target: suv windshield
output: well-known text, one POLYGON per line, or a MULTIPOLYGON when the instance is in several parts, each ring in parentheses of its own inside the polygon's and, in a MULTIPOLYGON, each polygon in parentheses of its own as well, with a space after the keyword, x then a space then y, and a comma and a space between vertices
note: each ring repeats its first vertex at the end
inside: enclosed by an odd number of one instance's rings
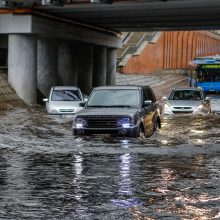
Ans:
POLYGON ((200 91, 188 90, 176 90, 172 92, 169 98, 171 100, 200 100, 202 99, 200 91))
POLYGON ((51 100, 54 101, 81 101, 81 99, 80 94, 78 90, 54 90, 52 94, 51 100))
POLYGON ((105 107, 114 107, 121 106, 119 107, 128 106, 138 106, 140 102, 139 93, 140 95, 139 90, 130 89, 107 89, 103 90, 96 90, 92 93, 90 98, 89 98, 87 106, 90 107, 94 106, 95 107, 100 107, 104 106, 105 107))

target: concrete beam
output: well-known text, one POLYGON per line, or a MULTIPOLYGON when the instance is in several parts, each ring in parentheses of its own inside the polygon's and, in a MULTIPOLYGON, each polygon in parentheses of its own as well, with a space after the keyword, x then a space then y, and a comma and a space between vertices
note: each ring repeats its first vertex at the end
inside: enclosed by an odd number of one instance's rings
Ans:
POLYGON ((65 22, 64 20, 58 20, 47 18, 40 17, 29 15, 20 15, 6 14, 2 14, 0 17, 0 34, 9 34, 11 33, 22 34, 26 33, 38 35, 42 37, 49 37, 67 39, 86 43, 100 45, 109 47, 118 48, 122 47, 122 42, 121 38, 109 33, 100 30, 93 27, 82 25, 76 25, 69 22, 65 22))
POLYGON ((19 15, 7 14, 3 14, 1 15, 0 16, 0 34, 19 34, 32 33, 32 16, 30 15, 19 15))
POLYGON ((56 20, 42 18, 40 17, 33 16, 32 25, 32 32, 35 34, 40 34, 38 35, 46 34, 50 36, 55 36, 59 38, 65 38, 71 40, 83 42, 89 44, 93 44, 111 47, 116 48, 121 48, 122 46, 122 42, 121 38, 110 34, 99 32, 97 27, 97 31, 91 28, 87 28, 83 26, 82 27, 65 22, 56 20))

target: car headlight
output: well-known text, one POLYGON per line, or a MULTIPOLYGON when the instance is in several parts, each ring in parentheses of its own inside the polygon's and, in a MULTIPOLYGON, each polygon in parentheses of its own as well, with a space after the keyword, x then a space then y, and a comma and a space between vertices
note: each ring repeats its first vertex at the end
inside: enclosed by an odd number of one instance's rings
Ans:
POLYGON ((118 127, 129 128, 132 124, 131 118, 127 117, 122 117, 124 118, 119 118, 117 121, 117 125, 118 127))
POLYGON ((56 108, 50 107, 48 107, 48 112, 51 113, 57 113, 58 112, 56 108))
POLYGON ((170 105, 166 103, 164 106, 164 109, 169 110, 171 110, 171 106, 170 105))
POLYGON ((87 121, 85 119, 81 118, 77 117, 79 118, 75 118, 74 121, 73 126, 79 129, 79 128, 83 128, 87 126, 87 121))
POLYGON ((196 105, 195 110, 202 110, 203 109, 203 105, 201 104, 197 106, 196 105))
POLYGON ((81 107, 76 107, 75 109, 75 113, 77 113, 84 108, 81 107))

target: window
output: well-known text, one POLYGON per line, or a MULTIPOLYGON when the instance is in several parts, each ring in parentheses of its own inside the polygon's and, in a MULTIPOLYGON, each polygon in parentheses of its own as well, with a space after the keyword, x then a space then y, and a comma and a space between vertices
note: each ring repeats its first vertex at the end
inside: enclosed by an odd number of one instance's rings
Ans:
POLYGON ((51 100, 54 101, 81 101, 80 94, 78 90, 53 90, 52 96, 51 100))
POLYGON ((155 98, 154 94, 150 88, 146 87, 144 87, 143 90, 143 101, 150 100, 153 102, 155 102, 156 98, 155 98))
POLYGON ((131 106, 135 106, 139 105, 139 90, 137 89, 105 89, 101 90, 95 90, 92 94, 88 102, 88 106, 131 106))
POLYGON ((201 92, 200 91, 190 90, 175 90, 177 91, 173 91, 170 96, 169 99, 174 100, 200 100, 202 99, 201 94, 201 92))

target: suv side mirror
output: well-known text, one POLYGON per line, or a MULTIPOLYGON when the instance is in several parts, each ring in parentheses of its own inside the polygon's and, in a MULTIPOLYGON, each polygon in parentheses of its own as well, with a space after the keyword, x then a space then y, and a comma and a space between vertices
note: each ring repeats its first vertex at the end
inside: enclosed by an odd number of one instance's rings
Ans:
POLYGON ((81 107, 85 107, 86 102, 82 101, 84 102, 80 102, 79 105, 81 107))
POLYGON ((143 106, 148 106, 152 104, 152 100, 148 100, 144 101, 144 102, 143 106))
POLYGON ((205 102, 210 102, 211 99, 212 98, 207 96, 205 99, 205 102))

